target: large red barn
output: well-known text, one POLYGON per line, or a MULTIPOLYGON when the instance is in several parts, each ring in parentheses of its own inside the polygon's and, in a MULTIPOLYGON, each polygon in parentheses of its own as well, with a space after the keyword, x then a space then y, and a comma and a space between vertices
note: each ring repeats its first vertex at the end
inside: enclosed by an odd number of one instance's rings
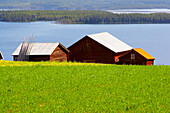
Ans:
POLYGON ((69 57, 69 61, 83 62, 100 63, 112 64, 116 63, 117 64, 125 64, 144 65, 152 65, 154 64, 154 60, 155 58, 150 55, 142 49, 141 48, 135 49, 134 49, 130 46, 126 44, 110 34, 106 32, 102 32, 104 33, 100 33, 89 35, 87 35, 69 47, 67 48, 70 50, 69 57), (134 57, 135 57, 135 59, 131 58, 134 57))
POLYGON ((110 34, 106 32, 102 32, 104 33, 100 33, 89 35, 87 35, 69 47, 67 48, 70 50, 69 57, 69 61, 75 62, 73 61, 80 62, 85 62, 102 63, 113 64, 117 62, 117 56, 119 56, 130 50, 132 50, 132 47, 126 44, 110 34))

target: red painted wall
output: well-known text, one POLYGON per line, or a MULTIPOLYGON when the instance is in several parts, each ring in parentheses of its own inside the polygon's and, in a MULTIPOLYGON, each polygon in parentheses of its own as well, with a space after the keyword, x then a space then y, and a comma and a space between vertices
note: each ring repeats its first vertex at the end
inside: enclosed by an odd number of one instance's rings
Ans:
POLYGON ((53 51, 53 52, 50 56, 50 61, 58 61, 62 62, 63 61, 67 61, 67 52, 59 46, 53 51))
POLYGON ((104 63, 111 64, 115 63, 114 59, 114 55, 115 53, 105 47, 97 42, 86 36, 86 37, 83 38, 68 48, 70 50, 69 57, 69 61, 83 62, 87 62, 104 63))
POLYGON ((140 65, 153 65, 154 60, 147 60, 146 58, 135 51, 133 50, 131 50, 131 51, 124 55, 125 56, 119 57, 119 64, 125 64, 140 65), (135 55, 135 59, 131 59, 131 54, 134 54, 135 55))
POLYGON ((148 60, 146 63, 146 65, 154 65, 154 61, 152 60, 148 60))

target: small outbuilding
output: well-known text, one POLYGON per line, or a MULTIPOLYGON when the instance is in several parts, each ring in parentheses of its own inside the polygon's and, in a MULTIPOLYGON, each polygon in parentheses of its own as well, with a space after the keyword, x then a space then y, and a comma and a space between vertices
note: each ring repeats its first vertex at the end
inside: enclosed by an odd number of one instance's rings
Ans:
POLYGON ((132 47, 126 44, 120 40, 110 34, 106 32, 102 32, 104 33, 100 33, 89 35, 87 35, 69 47, 68 46, 68 50, 70 50, 69 57, 69 61, 75 62, 73 61, 80 62, 84 62, 101 63, 112 64, 116 63, 117 57, 115 56, 119 56, 130 50, 132 50, 132 47))
POLYGON ((3 57, 1 51, 0 52, 0 60, 4 58, 3 57))
MULTIPOLYGON (((63 44, 57 43, 31 43, 32 45, 28 55, 27 54, 28 58, 29 56, 28 61, 58 61, 62 62, 63 61, 67 61, 69 50, 62 45, 63 44)), ((16 61, 18 60, 18 55, 19 57, 22 46, 22 42, 17 49, 16 49, 12 55, 13 56, 13 60, 16 61)))
POLYGON ((119 57, 119 64, 125 64, 140 65, 154 65, 154 62, 155 58, 153 57, 145 51, 143 49, 139 48, 135 48, 131 50, 124 54, 119 57))

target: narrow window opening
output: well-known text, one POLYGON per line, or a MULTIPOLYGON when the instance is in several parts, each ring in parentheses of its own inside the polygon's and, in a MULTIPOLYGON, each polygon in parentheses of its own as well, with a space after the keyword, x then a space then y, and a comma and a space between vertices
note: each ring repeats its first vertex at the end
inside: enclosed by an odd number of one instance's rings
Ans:
POLYGON ((135 59, 135 54, 131 54, 131 59, 135 59))

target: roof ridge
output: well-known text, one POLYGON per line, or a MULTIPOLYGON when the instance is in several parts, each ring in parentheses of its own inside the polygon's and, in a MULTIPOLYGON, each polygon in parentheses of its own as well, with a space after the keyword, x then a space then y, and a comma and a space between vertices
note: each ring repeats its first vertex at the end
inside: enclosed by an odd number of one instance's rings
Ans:
POLYGON ((124 42, 117 38, 111 34, 107 32, 103 32, 94 34, 89 35, 85 35, 99 43, 105 47, 111 50, 116 53, 119 52, 125 51, 133 49, 133 48, 124 42))

